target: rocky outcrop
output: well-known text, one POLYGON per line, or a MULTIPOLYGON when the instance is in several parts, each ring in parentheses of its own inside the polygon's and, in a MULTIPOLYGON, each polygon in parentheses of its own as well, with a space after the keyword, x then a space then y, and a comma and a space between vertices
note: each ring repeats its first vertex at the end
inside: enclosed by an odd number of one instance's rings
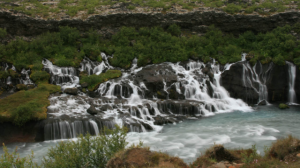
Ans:
POLYGON ((76 88, 67 88, 64 90, 64 94, 65 93, 72 95, 77 95, 78 93, 78 89, 76 88))
POLYGON ((259 95, 255 90, 255 89, 251 87, 244 84, 243 77, 243 64, 246 62, 240 62, 235 64, 230 67, 230 70, 223 72, 221 78, 221 85, 229 92, 230 96, 230 97, 237 98, 241 99, 249 104, 255 104, 257 103, 259 99, 259 95))
MULTIPOLYGON (((274 102, 286 102, 288 101, 289 83, 289 78, 288 69, 287 65, 282 66, 276 65, 275 64, 270 74, 270 76, 266 84, 267 84, 268 92, 268 99, 271 103, 274 102)), ((300 72, 298 75, 300 76, 300 72)))
POLYGON ((26 142, 43 141, 44 139, 44 131, 43 122, 38 121, 32 121, 27 123, 25 123, 27 124, 21 127, 15 125, 11 123, 6 123, 8 122, 1 123, 0 132, 0 145, 5 144, 16 142, 26 142))
MULTIPOLYGON (((263 100, 259 100, 259 95, 262 92, 259 84, 257 80, 265 85, 267 90, 267 101, 270 103, 275 103, 288 102, 289 88, 289 78, 288 65, 281 66, 271 63, 266 64, 259 66, 259 62, 255 68, 256 73, 255 75, 254 68, 248 64, 251 69, 250 71, 248 67, 248 72, 249 73, 245 72, 247 61, 235 63, 231 66, 230 70, 224 72, 221 77, 221 83, 224 88, 229 92, 231 97, 241 99, 249 104, 256 104, 260 102, 260 106, 267 103, 263 100)), ((299 87, 300 81, 300 71, 297 67, 296 73, 295 88, 296 96, 299 101, 300 95, 300 91, 299 87)))
POLYGON ((100 31, 105 36, 109 37, 122 26, 127 26, 139 28, 140 27, 145 27, 160 26, 165 28, 172 24, 177 24, 183 29, 198 33, 203 33, 209 25, 213 24, 224 32, 228 32, 236 34, 250 30, 256 32, 265 32, 273 29, 279 26, 283 26, 287 24, 292 25, 300 21, 300 11, 292 10, 267 16, 263 16, 258 14, 236 14, 234 15, 228 14, 219 9, 207 8, 199 8, 192 11, 183 10, 182 12, 176 11, 164 13, 160 11, 151 10, 147 12, 137 11, 133 12, 129 10, 121 10, 117 9, 108 13, 96 15, 92 15, 85 20, 81 19, 60 18, 59 20, 28 17, 24 14, 12 11, 2 9, 0 12, 0 28, 6 28, 9 34, 17 36, 34 36, 49 31, 51 32, 58 31, 59 26, 70 26, 75 27, 82 31, 87 31, 92 28, 100 31))

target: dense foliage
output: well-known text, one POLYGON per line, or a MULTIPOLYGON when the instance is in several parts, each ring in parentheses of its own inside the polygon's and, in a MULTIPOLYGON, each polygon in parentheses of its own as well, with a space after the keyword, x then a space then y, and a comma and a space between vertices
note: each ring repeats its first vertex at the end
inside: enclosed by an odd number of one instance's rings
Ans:
POLYGON ((96 74, 88 76, 85 75, 81 77, 80 82, 81 84, 86 83, 87 83, 88 87, 89 90, 92 91, 96 89, 99 84, 108 81, 110 79, 120 77, 122 73, 121 72, 120 70, 108 70, 104 73, 99 74, 101 75, 96 75, 96 74))
POLYGON ((49 104, 48 96, 52 93, 58 92, 60 91, 60 87, 55 85, 45 84, 39 84, 38 87, 30 90, 26 90, 20 91, 3 99, 0 99, 0 122, 8 121, 13 123, 16 125, 21 126, 28 122, 32 120, 38 120, 47 118, 47 107, 50 103, 49 104))
POLYGON ((126 141, 126 136, 128 129, 125 127, 119 127, 117 124, 113 130, 106 129, 102 130, 101 135, 96 137, 93 137, 88 134, 84 136, 80 135, 79 139, 75 141, 63 141, 59 142, 57 146, 49 149, 47 155, 43 160, 42 165, 37 165, 33 160, 34 156, 32 151, 32 154, 26 157, 22 158, 17 154, 17 148, 10 154, 5 146, 3 148, 4 154, 0 158, 0 168, 36 168, 40 167, 49 168, 65 168, 69 167, 80 168, 95 168, 93 167, 101 168, 105 168, 108 161, 111 158, 118 152, 125 149, 126 145, 128 144, 126 141))
POLYGON ((53 168, 72 167, 76 167, 81 168, 79 167, 92 168, 96 167, 99 168, 105 168, 108 161, 111 158, 120 150, 124 150, 127 144, 126 139, 127 127, 121 128, 116 125, 116 128, 112 130, 105 130, 105 135, 95 137, 91 137, 88 133, 85 137, 81 135, 78 141, 60 142, 56 147, 49 150, 47 156, 44 160, 43 166, 46 168, 53 168))
POLYGON ((39 167, 34 161, 33 163, 33 159, 34 157, 32 152, 32 154, 27 156, 28 157, 20 158, 17 152, 17 148, 11 153, 10 154, 6 146, 3 146, 3 149, 4 153, 0 158, 0 167, 3 168, 37 168, 39 167))
MULTIPOLYGON (((280 65, 285 64, 285 60, 291 61, 300 66, 300 50, 297 39, 291 33, 292 30, 299 32, 300 24, 292 26, 279 27, 270 32, 255 34, 249 31, 242 34, 238 37, 228 34, 223 33, 215 27, 211 26, 206 34, 200 37, 195 35, 181 36, 182 33, 179 27, 175 25, 171 25, 166 31, 159 27, 134 29, 130 27, 124 27, 109 40, 101 40, 100 36, 94 31, 90 31, 82 35, 77 29, 68 27, 61 27, 59 32, 55 33, 46 33, 31 42, 26 42, 21 39, 13 41, 6 45, 0 45, 0 59, 14 64, 19 69, 26 67, 32 67, 33 63, 37 68, 44 57, 49 59, 59 66, 78 66, 81 60, 86 56, 93 60, 101 61, 100 52, 104 52, 110 55, 115 55, 110 61, 112 65, 124 68, 129 68, 133 59, 138 57, 138 65, 141 66, 151 63, 171 62, 184 61, 190 58, 196 59, 197 58, 201 59, 205 62, 211 58, 215 58, 222 64, 239 61, 242 52, 250 53, 255 56, 250 62, 255 63, 258 59, 265 63, 272 61, 280 65)), ((7 76, 7 74, 1 74, 0 76, 7 76)), ((37 77, 43 74, 35 74, 37 77)))
MULTIPOLYGON (((104 40, 94 31, 90 31, 81 35, 77 29, 68 27, 61 27, 59 32, 55 33, 46 33, 31 42, 27 42, 21 39, 13 41, 6 45, 0 45, 0 59, 12 63, 19 69, 26 67, 32 67, 33 63, 36 67, 40 68, 40 64, 43 58, 49 59, 59 66, 78 66, 82 59, 86 56, 93 60, 101 61, 100 52, 104 52, 110 55, 113 53, 114 57, 110 59, 110 63, 114 66, 125 68, 129 68, 133 59, 138 57, 138 65, 141 66, 151 63, 171 62, 184 61, 190 58, 195 59, 199 58, 205 62, 211 58, 215 58, 222 64, 239 61, 242 52, 249 53, 255 57, 250 61, 253 63, 260 59, 264 63, 272 61, 280 65, 284 65, 286 60, 291 61, 300 66, 300 49, 296 37, 291 35, 291 31, 299 32, 300 24, 292 26, 279 27, 270 32, 255 34, 249 31, 242 34, 238 37, 229 34, 225 34, 213 26, 209 27, 208 31, 204 36, 189 35, 183 36, 179 27, 175 25, 171 25, 166 31, 159 27, 134 29, 130 27, 124 27, 109 40, 104 40)), ((40 77, 44 74, 39 73, 32 76, 40 77)), ((7 74, 1 74, 0 76, 7 76, 7 74)))

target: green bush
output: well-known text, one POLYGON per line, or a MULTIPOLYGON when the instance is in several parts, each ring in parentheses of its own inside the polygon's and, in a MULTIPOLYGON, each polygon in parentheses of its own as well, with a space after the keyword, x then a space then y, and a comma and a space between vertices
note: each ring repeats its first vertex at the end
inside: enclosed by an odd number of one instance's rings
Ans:
POLYGON ((174 24, 170 26, 169 26, 167 30, 167 31, 173 35, 174 36, 179 36, 181 34, 181 30, 179 26, 175 24, 174 24))
POLYGON ((241 6, 233 4, 229 4, 224 8, 223 8, 225 12, 232 14, 239 12, 242 8, 241 6))
POLYGON ((38 168, 39 166, 35 163, 33 161, 33 151, 32 154, 27 156, 27 157, 22 158, 21 159, 17 153, 17 148, 11 153, 9 153, 7 148, 4 144, 3 149, 4 153, 0 158, 0 167, 3 168, 38 168))
POLYGON ((37 83, 37 82, 48 81, 50 77, 50 74, 44 71, 34 71, 30 76, 30 77, 33 81, 37 83))
POLYGON ((19 106, 12 112, 11 116, 13 119, 13 123, 16 125, 21 126, 25 124, 27 122, 33 119, 33 116, 35 116, 39 109, 41 105, 36 102, 32 101, 33 102, 28 102, 19 106))
POLYGON ((0 28, 0 38, 2 38, 6 36, 7 34, 7 33, 6 29, 0 28))
POLYGON ((105 168, 107 162, 111 158, 119 151, 124 150, 127 144, 126 139, 127 127, 121 128, 116 125, 115 129, 111 130, 105 129, 105 135, 95 137, 91 137, 88 133, 85 137, 81 135, 78 141, 60 142, 55 148, 51 148, 48 153, 46 158, 44 158, 43 164, 45 168, 50 168, 73 167, 82 167, 91 168, 95 167, 100 168, 105 168))
POLYGON ((286 104, 282 103, 280 105, 279 103, 279 108, 281 109, 285 109, 290 107, 286 104))
POLYGON ((84 76, 80 79, 80 83, 87 83, 88 85, 88 89, 91 91, 95 90, 97 85, 98 86, 101 83, 108 81, 110 79, 120 77, 122 73, 120 70, 108 70, 104 73, 99 74, 101 75, 96 75, 84 76))

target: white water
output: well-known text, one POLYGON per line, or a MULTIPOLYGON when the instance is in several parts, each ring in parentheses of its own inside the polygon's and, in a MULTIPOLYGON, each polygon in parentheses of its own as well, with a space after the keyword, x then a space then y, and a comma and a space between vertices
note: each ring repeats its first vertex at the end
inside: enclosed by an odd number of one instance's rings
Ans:
MULTIPOLYGON (((251 113, 237 112, 220 114, 210 117, 206 117, 199 120, 186 120, 175 125, 172 124, 166 125, 157 131, 138 133, 132 132, 127 135, 127 140, 130 144, 137 144, 141 141, 152 150, 157 151, 165 152, 173 156, 177 156, 183 159, 186 163, 193 162, 198 157, 205 152, 205 150, 215 144, 222 144, 227 148, 231 149, 244 148, 251 148, 251 145, 255 144, 259 152, 263 155, 264 150, 264 146, 270 146, 275 140, 286 137, 287 135, 291 134, 296 137, 300 137, 299 123, 300 117, 299 113, 300 109, 295 106, 282 112, 278 107, 270 105, 272 106, 260 106, 256 111, 251 113)), ((47 153, 48 149, 55 146, 60 140, 49 141, 30 143, 18 143, 6 145, 11 153, 17 145, 21 158, 31 153, 33 149, 35 158, 34 161, 41 163, 42 159, 47 153)), ((0 155, 4 153, 0 150, 0 155)))
POLYGON ((60 67, 53 65, 51 61, 45 59, 45 60, 42 61, 43 66, 44 64, 44 69, 51 75, 50 82, 52 84, 60 85, 63 88, 61 89, 77 87, 79 86, 79 78, 77 74, 77 70, 73 67, 60 67))
POLYGON ((288 103, 290 105, 297 105, 297 102, 295 90, 294 91, 295 86, 296 70, 296 66, 293 64, 287 61, 286 62, 287 66, 288 64, 289 81, 289 86, 288 103))
POLYGON ((251 68, 249 62, 244 62, 243 65, 243 83, 245 87, 251 88, 253 89, 258 93, 259 97, 258 103, 264 100, 269 104, 268 101, 268 90, 266 84, 267 81, 270 73, 273 67, 273 63, 270 63, 265 71, 263 68, 262 63, 258 62, 251 68), (258 86, 258 88, 257 88, 255 84, 259 85, 258 86))
MULTIPOLYGON (((248 105, 241 100, 231 98, 227 92, 220 84, 220 76, 222 72, 219 69, 219 65, 214 61, 210 63, 208 68, 211 67, 209 71, 213 74, 213 81, 210 81, 208 75, 201 71, 208 66, 201 62, 190 61, 184 66, 172 63, 165 63, 158 65, 150 65, 144 68, 159 66, 166 67, 154 72, 159 76, 163 76, 163 90, 169 95, 168 90, 174 85, 178 94, 183 94, 186 100, 173 100, 169 103, 167 100, 153 99, 144 96, 148 89, 144 82, 135 80, 135 77, 143 68, 137 68, 137 59, 134 59, 130 70, 122 70, 123 74, 122 77, 102 83, 96 91, 100 96, 100 98, 92 98, 82 93, 78 96, 63 95, 50 97, 51 104, 48 108, 49 119, 54 119, 46 129, 45 134, 50 130, 55 131, 49 135, 46 139, 62 139, 67 137, 61 134, 68 134, 68 137, 76 137, 77 134, 88 130, 83 130, 83 126, 74 127, 70 126, 76 122, 88 119, 92 125, 93 132, 98 135, 100 128, 96 121, 100 119, 106 119, 111 126, 115 123, 128 126, 130 131, 139 132, 144 132, 151 131, 158 132, 163 127, 155 125, 155 117, 160 116, 172 122, 180 122, 177 117, 186 115, 190 118, 204 117, 220 113, 238 111, 248 112, 253 110, 248 105), (86 110, 92 105, 102 113, 92 116, 86 110), (169 83, 167 73, 175 72, 177 79, 174 83, 169 83), (170 106, 179 106, 179 111, 170 107, 170 106), (72 117, 65 120, 65 116, 72 117), (77 133, 65 133, 72 131, 77 133), (57 126, 57 130, 52 128, 57 126), (187 107, 183 106, 188 103, 187 107), (122 116, 126 113, 126 117, 122 116)), ((44 67, 51 75, 51 83, 59 85, 64 88, 71 87, 79 87, 79 77, 76 69, 71 67, 57 67, 47 60, 43 60, 44 67)), ((89 75, 96 74, 100 74, 107 69, 115 69, 108 63, 106 54, 101 53, 103 60, 101 63, 92 61, 86 58, 81 63, 78 71, 86 71, 89 75)), ((224 70, 229 70, 231 65, 229 65, 224 70)))

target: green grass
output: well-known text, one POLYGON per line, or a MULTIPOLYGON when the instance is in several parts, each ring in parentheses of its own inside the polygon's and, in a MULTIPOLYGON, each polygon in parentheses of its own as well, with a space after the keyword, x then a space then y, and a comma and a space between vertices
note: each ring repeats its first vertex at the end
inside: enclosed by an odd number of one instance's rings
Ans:
POLYGON ((110 79, 117 78, 121 76, 122 74, 120 70, 108 70, 104 73, 99 74, 101 75, 95 75, 85 76, 85 75, 81 77, 80 81, 81 85, 82 83, 86 83, 88 84, 88 88, 90 91, 94 91, 99 85, 100 84, 109 80, 110 79))
POLYGON ((45 84, 39 84, 37 88, 25 91, 20 91, 3 99, 0 99, 0 122, 11 122, 17 125, 22 126, 27 122, 33 120, 39 120, 47 118, 47 108, 50 104, 48 98, 51 93, 60 92, 60 87, 55 85, 45 84))
POLYGON ((299 0, 294 0, 295 4, 290 0, 283 0, 279 1, 273 0, 254 0, 246 2, 240 1, 235 1, 235 3, 223 3, 226 1, 218 0, 161 0, 123 0, 119 1, 109 0, 61 0, 56 3, 42 5, 48 1, 44 0, 39 1, 37 0, 26 1, 16 0, 5 0, 2 2, 18 2, 19 6, 13 6, 8 3, 1 3, 0 6, 7 9, 13 9, 26 14, 30 16, 38 16, 46 18, 57 18, 58 14, 66 14, 72 17, 77 17, 79 16, 84 19, 89 15, 94 14, 101 14, 104 10, 100 7, 105 6, 109 8, 119 2, 125 2, 127 10, 135 10, 137 7, 142 8, 162 8, 165 12, 169 10, 172 6, 179 6, 183 9, 192 10, 195 8, 204 7, 221 8, 226 12, 232 14, 239 13, 241 9, 244 9, 246 14, 256 12, 260 14, 267 15, 276 12, 282 12, 289 8, 298 9, 300 8, 299 4, 299 0))

